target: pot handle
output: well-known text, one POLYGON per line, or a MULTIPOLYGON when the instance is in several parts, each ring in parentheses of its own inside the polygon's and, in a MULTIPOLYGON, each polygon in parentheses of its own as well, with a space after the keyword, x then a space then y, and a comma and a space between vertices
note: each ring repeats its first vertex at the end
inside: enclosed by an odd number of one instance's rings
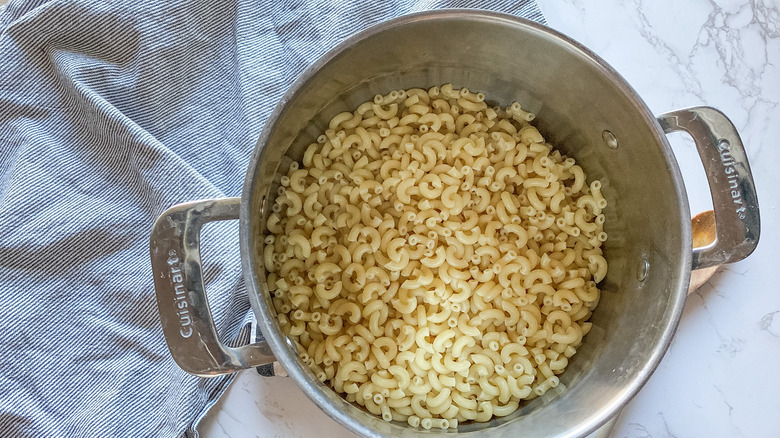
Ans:
POLYGON ((192 202, 176 205, 164 212, 153 225, 150 242, 150 252, 158 306, 164 334, 170 351, 174 359, 181 368, 189 373, 204 377, 226 374, 276 361, 267 343, 261 342, 233 348, 225 345, 219 340, 207 299, 203 282, 200 255, 200 230, 204 224, 211 221, 239 219, 240 198, 226 198, 192 202))
POLYGON ((716 240, 709 245, 693 249, 692 268, 694 270, 740 261, 750 255, 756 247, 759 239, 760 231, 759 207, 752 175, 743 144, 734 125, 723 113, 716 109, 702 106, 682 109, 660 115, 657 120, 665 133, 685 131, 693 138, 707 175, 713 202, 716 226, 716 240))

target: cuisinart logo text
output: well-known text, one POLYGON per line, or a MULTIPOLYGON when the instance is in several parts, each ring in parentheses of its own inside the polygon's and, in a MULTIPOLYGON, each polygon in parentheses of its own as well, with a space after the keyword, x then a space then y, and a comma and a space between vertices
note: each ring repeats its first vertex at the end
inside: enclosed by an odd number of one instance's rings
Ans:
POLYGON ((187 300, 187 291, 183 283, 184 279, 181 269, 179 257, 175 250, 169 250, 169 258, 167 261, 170 267, 170 277, 172 281, 175 293, 174 298, 175 304, 178 309, 179 321, 181 327, 179 333, 184 338, 189 338, 193 332, 191 325, 191 318, 189 308, 190 305, 187 300))
POLYGON ((739 185, 737 169, 734 165, 735 161, 730 151, 730 143, 726 141, 722 141, 718 143, 718 149, 720 153, 721 160, 724 167, 724 171, 727 177, 729 185, 731 198, 736 206, 735 211, 741 220, 745 220, 745 213, 746 209, 744 205, 741 192, 739 189, 739 185))

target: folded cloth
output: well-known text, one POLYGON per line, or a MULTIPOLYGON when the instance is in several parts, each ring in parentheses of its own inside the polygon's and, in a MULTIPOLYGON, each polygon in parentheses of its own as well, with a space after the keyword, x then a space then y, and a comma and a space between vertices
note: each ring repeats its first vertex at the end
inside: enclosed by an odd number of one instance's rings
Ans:
MULTIPOLYGON (((224 390, 232 377, 204 379, 185 374, 174 364, 163 338, 156 307, 148 247, 151 224, 166 208, 182 201, 240 195, 248 160, 266 118, 289 84, 324 52, 352 33, 394 16, 440 7, 483 7, 543 21, 533 0, 506 1, 406 0, 381 2, 207 1, 12 1, 0 10, 0 347, 0 436, 137 437, 195 435, 197 422, 224 390)), ((203 238, 204 275, 216 324, 222 338, 238 344, 249 340, 251 315, 240 273, 236 223, 207 224, 203 238)))

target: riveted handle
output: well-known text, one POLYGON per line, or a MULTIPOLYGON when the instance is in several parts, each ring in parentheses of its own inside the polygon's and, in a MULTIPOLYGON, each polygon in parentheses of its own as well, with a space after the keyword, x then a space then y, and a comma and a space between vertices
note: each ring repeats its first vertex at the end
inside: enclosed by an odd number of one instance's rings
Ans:
POLYGON ((700 269, 739 261, 750 255, 757 246, 760 233, 760 223, 758 202, 754 183, 743 144, 734 125, 722 112, 710 107, 693 107, 662 114, 657 118, 665 133, 684 131, 692 136, 706 172, 712 196, 716 227, 716 239, 711 244, 693 249, 692 270, 700 269))
POLYGON ((219 339, 206 296, 202 275, 200 252, 200 230, 206 222, 222 220, 234 220, 239 218, 240 197, 191 202, 171 207, 158 218, 153 227, 150 242, 150 252, 159 312, 166 341, 173 357, 179 366, 189 373, 205 377, 226 374, 275 361, 269 346, 265 341, 233 348, 223 345, 219 339))

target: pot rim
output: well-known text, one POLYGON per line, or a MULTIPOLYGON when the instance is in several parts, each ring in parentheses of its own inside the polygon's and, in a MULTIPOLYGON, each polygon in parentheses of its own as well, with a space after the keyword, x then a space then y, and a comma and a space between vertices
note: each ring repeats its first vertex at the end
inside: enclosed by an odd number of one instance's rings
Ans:
MULTIPOLYGON (((666 163, 673 179, 679 211, 690 218, 690 210, 683 179, 673 151, 656 118, 644 102, 622 76, 591 50, 563 34, 539 23, 504 13, 474 9, 441 9, 410 14, 384 21, 352 35, 331 49, 301 73, 284 94, 266 121, 252 154, 248 168, 241 198, 239 233, 242 269, 250 302, 261 329, 276 358, 305 394, 322 410, 352 432, 365 436, 379 437, 383 434, 351 419, 346 411, 339 409, 314 385, 301 384, 310 379, 296 355, 291 354, 284 336, 277 336, 270 321, 277 313, 265 306, 261 296, 260 284, 255 272, 254 245, 250 220, 252 213, 252 195, 255 185, 255 175, 261 153, 269 139, 272 130, 287 105, 303 86, 327 64, 360 41, 391 29, 419 22, 455 19, 467 19, 507 24, 532 32, 538 37, 553 40, 588 60, 628 98, 644 122, 653 128, 653 134, 666 159, 666 163)), ((608 421, 639 392, 656 369, 669 347, 681 318, 692 266, 692 233, 689 226, 681 226, 681 258, 678 266, 682 271, 671 300, 672 315, 665 327, 659 328, 662 332, 657 345, 649 359, 620 392, 597 412, 592 413, 587 421, 575 425, 563 436, 587 436, 608 421)), ((468 435, 480 434, 469 431, 468 435)))

